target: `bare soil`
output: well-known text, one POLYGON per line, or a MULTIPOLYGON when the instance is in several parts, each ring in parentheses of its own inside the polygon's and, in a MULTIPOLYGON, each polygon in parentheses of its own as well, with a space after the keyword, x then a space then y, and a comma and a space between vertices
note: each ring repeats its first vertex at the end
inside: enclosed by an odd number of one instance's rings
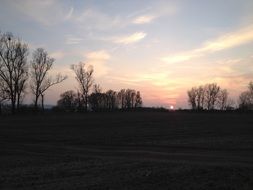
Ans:
POLYGON ((236 189, 249 190, 253 189, 253 114, 225 113, 143 112, 121 112, 117 113, 60 114, 0 116, 0 189, 138 189, 204 189, 236 189))

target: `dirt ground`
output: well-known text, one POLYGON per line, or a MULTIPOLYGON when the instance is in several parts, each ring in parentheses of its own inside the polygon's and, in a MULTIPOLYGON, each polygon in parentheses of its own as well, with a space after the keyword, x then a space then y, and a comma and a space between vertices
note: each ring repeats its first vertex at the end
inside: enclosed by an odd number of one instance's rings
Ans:
POLYGON ((0 116, 0 189, 115 189, 169 189, 173 190, 184 189, 204 190, 215 189, 232 189, 249 190, 253 189, 253 114, 247 113, 202 113, 166 112, 125 112, 121 113, 52 114, 36 115, 0 116))

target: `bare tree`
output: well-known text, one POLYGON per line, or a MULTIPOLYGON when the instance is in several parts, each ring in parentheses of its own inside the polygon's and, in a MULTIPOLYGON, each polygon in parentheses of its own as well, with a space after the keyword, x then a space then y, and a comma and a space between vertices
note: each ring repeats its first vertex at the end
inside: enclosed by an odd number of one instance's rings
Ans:
POLYGON ((206 93, 205 87, 201 86, 199 86, 196 91, 196 102, 197 110, 202 110, 204 109, 205 97, 205 91, 206 93))
POLYGON ((131 108, 134 108, 135 107, 136 97, 136 91, 135 90, 131 90, 130 94, 131 98, 131 108))
POLYGON ((137 91, 135 101, 135 108, 141 107, 143 102, 142 103, 142 98, 140 92, 141 91, 137 91))
POLYGON ((250 93, 252 96, 253 99, 253 81, 252 81, 250 82, 249 83, 248 88, 250 93))
POLYGON ((194 86, 192 89, 187 92, 188 96, 188 101, 192 109, 195 110, 196 108, 196 102, 197 94, 197 90, 194 86))
POLYGON ((72 64, 71 68, 75 73, 76 77, 75 77, 78 83, 79 83, 79 87, 80 93, 84 103, 84 107, 85 111, 88 111, 88 99, 89 93, 93 83, 93 71, 94 71, 92 66, 85 67, 85 63, 80 62, 79 64, 73 65, 72 64))
POLYGON ((213 84, 207 84, 206 87, 206 102, 207 110, 211 110, 215 109, 215 105, 218 99, 219 91, 220 93, 220 87, 215 83, 211 83, 213 84))
POLYGON ((226 89, 222 89, 221 91, 220 89, 220 92, 218 96, 218 106, 220 110, 226 110, 228 105, 228 91, 226 89))
POLYGON ((16 65, 16 69, 14 70, 15 74, 15 78, 14 81, 16 81, 17 99, 17 108, 19 111, 20 104, 23 98, 24 98, 25 90, 27 87, 28 73, 28 65, 27 63, 28 49, 27 45, 23 45, 23 47, 20 43, 17 48, 18 55, 18 61, 16 65))
POLYGON ((54 59, 50 57, 46 51, 42 48, 37 48, 33 54, 33 57, 31 63, 31 90, 35 97, 35 99, 34 103, 35 109, 38 109, 38 101, 41 96, 41 105, 43 110, 44 108, 44 97, 46 90, 47 90, 52 86, 62 82, 63 81, 67 78, 67 76, 63 76, 59 74, 54 78, 50 76, 48 76, 48 72, 51 70, 53 65, 54 59))
POLYGON ((102 93, 98 92, 93 92, 89 97, 89 105, 90 105, 92 110, 95 111, 99 111, 97 110, 101 109, 101 97, 102 93))
POLYGON ((12 113, 15 113, 16 109, 19 109, 20 101, 25 89, 26 85, 25 85, 28 78, 28 68, 27 64, 28 48, 27 44, 24 43, 19 39, 15 37, 10 33, 3 33, 5 34, 0 34, 0 76, 1 80, 6 84, 3 85, 7 88, 6 92, 7 92, 11 102, 12 109, 12 113))
POLYGON ((122 109, 129 109, 139 107, 143 106, 142 105, 142 99, 139 91, 137 91, 133 89, 122 89, 118 92, 117 96, 119 107, 122 109))
POLYGON ((121 109, 125 109, 126 107, 126 90, 125 89, 121 89, 118 93, 117 95, 120 106, 121 109))
POLYGON ((246 91, 244 92, 242 92, 239 97, 239 108, 245 110, 249 110, 253 108, 253 104, 252 99, 250 92, 246 91))
POLYGON ((229 98, 228 97, 226 108, 226 110, 234 110, 235 108, 236 103, 235 102, 233 99, 229 98))
POLYGON ((252 110, 253 108, 253 82, 251 81, 248 86, 248 90, 241 93, 239 97, 239 108, 245 110, 252 110))
POLYGON ((60 83, 67 79, 67 76, 62 76, 61 74, 57 74, 55 78, 53 79, 52 77, 48 77, 46 81, 45 79, 45 81, 41 87, 39 93, 40 93, 41 101, 42 110, 44 110, 44 99, 46 90, 47 90, 52 86, 60 83))
POLYGON ((102 89, 99 84, 95 84, 93 87, 93 92, 96 93, 102 93, 102 89))
POLYGON ((94 111, 98 111, 102 108, 103 96, 102 89, 99 84, 95 84, 94 86, 93 84, 93 91, 89 96, 89 102, 90 108, 94 111))
POLYGON ((123 110, 126 109, 131 109, 139 107, 143 106, 142 105, 142 99, 139 91, 138 91, 131 89, 122 89, 118 92, 117 92, 113 90, 109 90, 104 93, 100 91, 96 92, 95 90, 89 97, 89 103, 93 111, 112 110, 118 109, 119 108, 123 110))
POLYGON ((8 92, 7 94, 8 89, 5 85, 5 83, 0 77, 0 116, 2 112, 2 106, 3 102, 9 99, 9 97, 8 92))
POLYGON ((132 89, 126 89, 125 94, 125 104, 127 109, 133 108, 132 107, 133 103, 132 98, 134 97, 133 94, 134 93, 132 89))
POLYGON ((201 110, 205 109, 209 110, 218 109, 216 108, 223 110, 227 109, 228 103, 228 93, 226 89, 222 89, 215 83, 211 83, 213 84, 207 84, 204 86, 194 87, 190 90, 187 92, 188 96, 188 101, 192 108, 192 109, 201 110))
POLYGON ((77 107, 77 95, 74 91, 70 90, 65 92, 60 95, 60 98, 57 102, 57 106, 61 109, 63 109, 65 111, 75 111, 75 110, 77 107))
POLYGON ((117 92, 112 90, 108 90, 105 94, 106 94, 108 100, 107 101, 108 105, 108 109, 110 110, 114 110, 117 106, 117 92))

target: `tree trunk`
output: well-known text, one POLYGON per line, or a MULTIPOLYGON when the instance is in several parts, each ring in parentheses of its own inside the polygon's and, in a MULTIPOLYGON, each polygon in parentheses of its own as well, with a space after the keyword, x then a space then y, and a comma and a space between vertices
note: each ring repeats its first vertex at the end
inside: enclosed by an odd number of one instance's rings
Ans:
POLYGON ((11 104, 12 108, 12 110, 11 108, 12 112, 11 110, 12 114, 15 114, 16 108, 15 110, 16 106, 15 108, 15 103, 16 103, 14 98, 12 98, 11 102, 12 106, 11 104))
POLYGON ((20 98, 21 94, 18 94, 17 101, 17 112, 19 112, 20 106, 20 98))
POLYGON ((41 94, 41 102, 42 110, 44 113, 44 96, 45 95, 41 94))
POLYGON ((35 97, 34 107, 37 112, 38 110, 38 96, 35 97))
POLYGON ((86 95, 85 100, 85 112, 89 111, 88 110, 88 97, 86 95))
POLYGON ((84 101, 85 106, 84 104, 85 108, 85 112, 89 111, 88 110, 88 95, 89 94, 85 93, 85 98, 84 96, 85 103, 84 101))

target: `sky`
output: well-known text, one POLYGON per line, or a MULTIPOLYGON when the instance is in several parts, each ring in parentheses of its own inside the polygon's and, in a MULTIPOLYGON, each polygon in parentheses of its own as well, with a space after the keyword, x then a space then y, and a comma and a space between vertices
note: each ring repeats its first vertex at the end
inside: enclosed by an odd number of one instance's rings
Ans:
POLYGON ((81 0, 46 0, 42 1, 30 0, 0 0, 0 32, 11 32, 29 45, 30 55, 37 48, 41 47, 46 49, 55 60, 51 75, 61 72, 69 77, 66 81, 48 90, 45 99, 45 104, 56 104, 60 94, 68 90, 78 90, 78 85, 70 65, 83 62, 94 67, 94 78, 104 91, 111 89, 118 91, 123 88, 129 88, 139 90, 143 98, 144 106, 161 106, 168 107, 172 105, 176 108, 184 108, 188 107, 187 98, 187 90, 194 86, 215 82, 229 91, 230 97, 236 101, 240 92, 245 91, 250 80, 253 80, 253 0, 179 0, 175 1, 165 0, 81 0))

